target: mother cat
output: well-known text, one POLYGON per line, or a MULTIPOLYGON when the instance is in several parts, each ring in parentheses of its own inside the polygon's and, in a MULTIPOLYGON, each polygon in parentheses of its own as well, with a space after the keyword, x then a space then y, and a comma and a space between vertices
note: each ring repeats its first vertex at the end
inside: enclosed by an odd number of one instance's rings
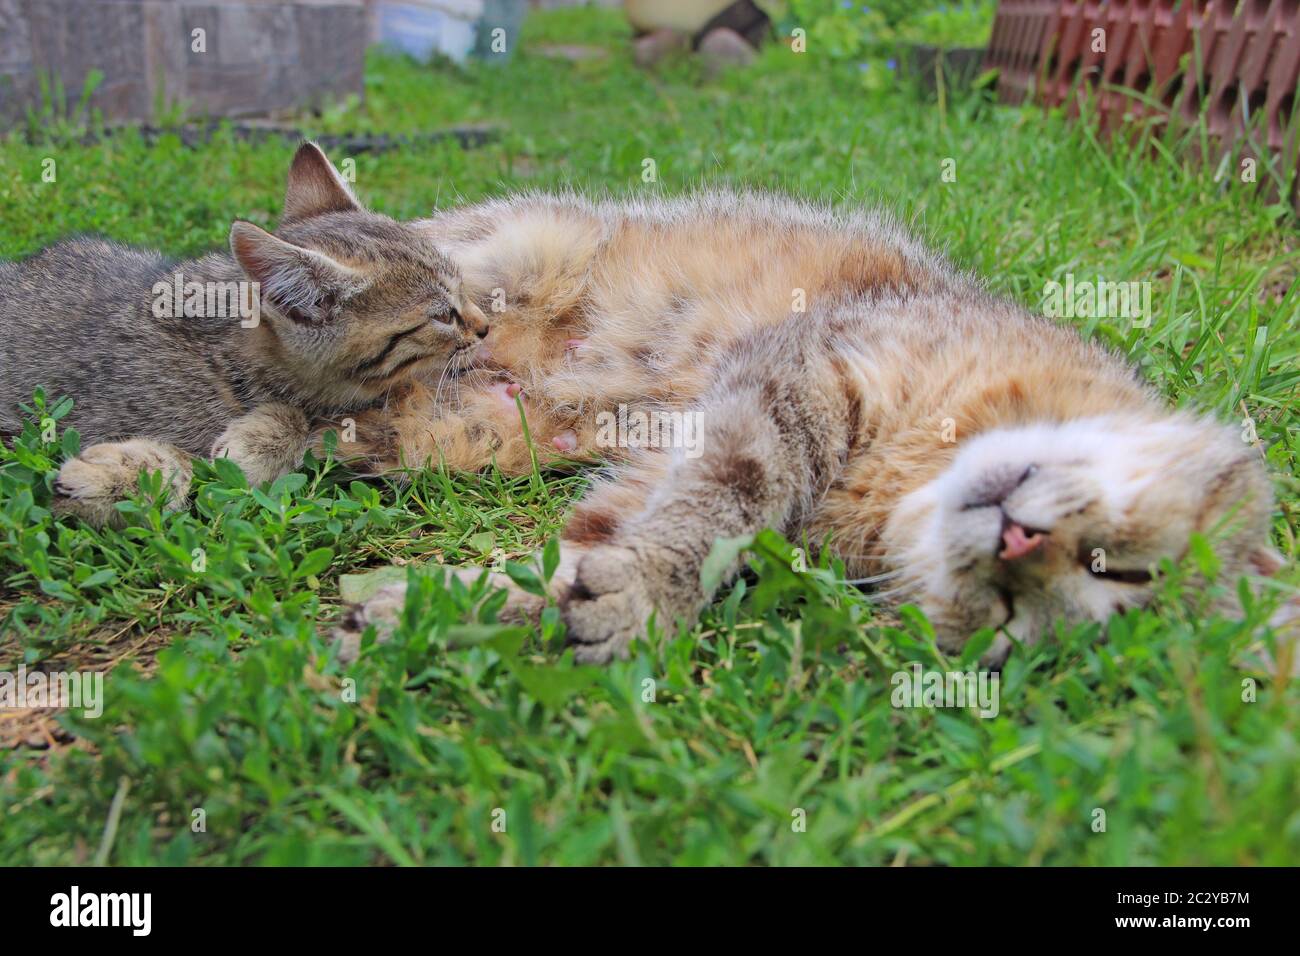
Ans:
MULTIPOLYGON (((453 468, 527 471, 531 460, 516 402, 521 403, 541 460, 618 458, 578 504, 563 534, 563 561, 552 585, 579 660, 601 662, 623 654, 654 612, 661 624, 695 617, 712 596, 701 584, 701 567, 715 540, 774 526, 790 535, 830 541, 853 577, 887 577, 893 592, 925 610, 945 649, 956 650, 979 627, 1000 629, 992 660, 1047 633, 1054 619, 1097 620, 1149 600, 1150 567, 1161 557, 1181 557, 1194 531, 1213 537, 1227 578, 1276 571, 1282 560, 1268 545, 1274 501, 1258 450, 1212 419, 1168 408, 1119 357, 996 297, 878 214, 828 210, 774 197, 719 192, 679 200, 593 203, 575 197, 523 196, 456 210, 417 224, 461 266, 465 293, 494 318, 479 367, 452 380, 414 388, 394 407, 358 417, 355 452, 377 470, 443 458, 453 468), (619 448, 609 420, 665 411, 689 412, 701 433, 649 431, 671 447, 619 448)), ((401 608, 405 585, 394 585, 347 613, 340 631, 351 649, 368 625, 388 630, 401 608)), ((538 612, 541 600, 513 589, 509 609, 523 616, 538 612)))

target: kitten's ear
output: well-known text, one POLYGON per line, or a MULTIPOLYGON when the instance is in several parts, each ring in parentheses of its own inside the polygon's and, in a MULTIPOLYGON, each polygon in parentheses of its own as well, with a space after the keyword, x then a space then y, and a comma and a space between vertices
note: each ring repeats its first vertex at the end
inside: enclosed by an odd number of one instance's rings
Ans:
POLYGON ((248 277, 260 285, 261 297, 294 321, 320 323, 328 318, 336 303, 362 290, 365 286, 365 279, 354 270, 322 253, 291 244, 248 222, 236 221, 231 228, 230 245, 234 257, 248 277))
POLYGON ((318 146, 310 142, 301 144, 295 155, 289 171, 284 210, 282 221, 304 219, 330 212, 357 211, 363 209, 349 187, 318 146))

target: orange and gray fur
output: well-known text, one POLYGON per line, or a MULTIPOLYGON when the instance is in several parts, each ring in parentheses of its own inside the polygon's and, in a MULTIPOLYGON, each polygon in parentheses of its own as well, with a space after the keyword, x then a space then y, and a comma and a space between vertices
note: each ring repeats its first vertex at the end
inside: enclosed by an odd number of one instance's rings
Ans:
MULTIPOLYGON (((1119 356, 996 296, 879 213, 834 211, 776 197, 718 192, 660 202, 592 202, 569 196, 524 195, 452 211, 415 224, 459 263, 466 296, 491 315, 493 328, 470 371, 412 386, 390 407, 358 417, 353 457, 374 471, 439 462, 471 471, 493 462, 510 473, 572 461, 611 461, 568 519, 553 589, 579 660, 597 662, 623 655, 654 613, 661 625, 693 620, 713 595, 701 585, 701 568, 715 541, 774 526, 793 538, 828 542, 854 578, 881 582, 890 596, 919 604, 950 651, 983 626, 999 630, 990 661, 1049 632, 1054 620, 1100 620, 1150 599, 1150 569, 1161 557, 1181 558, 1194 531, 1213 536, 1227 577, 1275 572, 1282 561, 1269 544, 1273 496, 1258 450, 1212 418, 1169 408, 1119 356), (699 423, 698 447, 617 447, 601 425, 620 414, 684 412, 699 423), (525 441, 520 405, 535 447, 525 441)), ((348 611, 339 632, 350 653, 369 624, 387 632, 403 604, 404 585, 393 585, 348 611)), ((508 609, 524 617, 539 612, 542 601, 513 588, 508 609)))
POLYGON ((458 271, 422 231, 363 209, 319 148, 305 143, 295 155, 288 178, 284 215, 274 235, 244 221, 232 226, 229 250, 178 264, 158 254, 94 238, 67 239, 23 261, 0 265, 0 433, 17 433, 23 420, 19 408, 39 385, 52 400, 65 394, 75 401, 67 423, 79 431, 86 450, 64 465, 55 483, 55 508, 99 524, 116 521, 114 503, 133 492, 141 469, 164 471, 170 482, 172 507, 183 504, 191 473, 191 455, 229 455, 257 483, 294 469, 302 458, 315 417, 351 414, 383 403, 394 388, 476 346, 487 328, 483 315, 462 300, 458 271), (210 293, 191 297, 188 288, 210 293))

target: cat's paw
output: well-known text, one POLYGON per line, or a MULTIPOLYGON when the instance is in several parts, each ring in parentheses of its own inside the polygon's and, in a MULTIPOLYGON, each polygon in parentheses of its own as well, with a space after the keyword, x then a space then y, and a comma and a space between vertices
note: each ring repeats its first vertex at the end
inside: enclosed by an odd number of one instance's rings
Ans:
POLYGON ((654 605, 645 587, 643 570, 635 552, 615 545, 592 548, 579 562, 575 579, 561 603, 568 643, 574 647, 576 660, 583 663, 599 664, 627 656, 629 646, 633 639, 644 635, 647 621, 654 611, 654 605))
POLYGON ((1277 660, 1265 653, 1266 669, 1277 676, 1288 676, 1300 679, 1300 597, 1293 597, 1281 605, 1269 620, 1269 624, 1276 634, 1278 650, 1277 660), (1289 668, 1282 662, 1289 661, 1289 668))
POLYGON ((310 438, 309 423, 301 410, 281 403, 270 403, 260 406, 230 423, 214 443, 210 458, 228 457, 240 466, 251 486, 255 487, 294 471, 301 463, 310 438))
MULTIPOLYGON (((407 588, 406 582, 398 582, 381 587, 366 601, 349 606, 331 635, 339 649, 339 659, 346 663, 355 660, 359 653, 362 636, 367 626, 375 625, 377 643, 385 643, 391 636, 403 611, 407 588)), ((504 588, 507 592, 506 602, 496 614, 499 622, 512 624, 536 624, 546 605, 546 599, 522 590, 505 574, 489 572, 492 587, 504 588)), ((448 568, 468 588, 476 584, 484 572, 479 566, 448 568)), ((559 580, 563 575, 562 568, 557 574, 556 587, 564 586, 559 580)))
POLYGON ((127 499, 137 490, 140 471, 161 471, 168 482, 168 500, 163 504, 164 510, 179 510, 185 506, 192 476, 192 466, 189 456, 177 449, 144 439, 94 444, 63 464, 54 482, 51 509, 56 515, 73 515, 96 527, 121 527, 124 517, 115 507, 116 503, 127 499))

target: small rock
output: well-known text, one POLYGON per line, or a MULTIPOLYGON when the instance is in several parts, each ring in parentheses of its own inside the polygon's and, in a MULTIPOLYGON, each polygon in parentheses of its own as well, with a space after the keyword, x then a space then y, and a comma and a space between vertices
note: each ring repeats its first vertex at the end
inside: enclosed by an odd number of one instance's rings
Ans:
POLYGON ((633 41, 633 54, 635 62, 642 67, 652 67, 673 52, 686 49, 689 44, 689 37, 685 34, 669 29, 659 29, 641 36, 633 41))
POLYGON ((757 52, 740 34, 729 28, 721 27, 710 31, 700 42, 698 52, 704 64, 706 73, 711 76, 716 75, 728 67, 747 66, 756 58, 757 52))

